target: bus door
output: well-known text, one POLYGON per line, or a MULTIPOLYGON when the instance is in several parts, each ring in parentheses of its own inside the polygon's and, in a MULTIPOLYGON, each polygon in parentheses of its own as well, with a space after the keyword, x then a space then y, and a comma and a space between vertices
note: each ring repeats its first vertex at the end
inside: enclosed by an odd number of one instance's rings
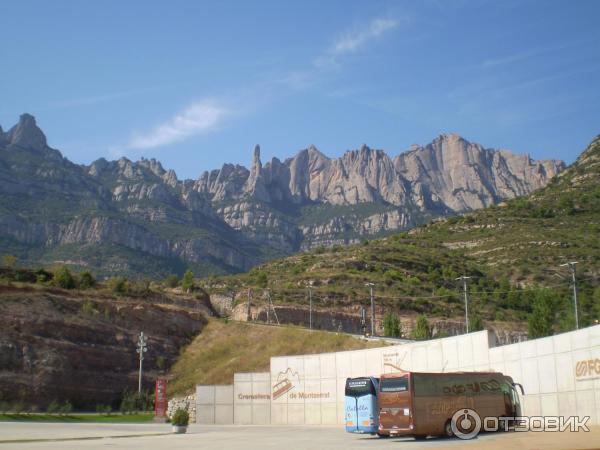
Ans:
POLYGON ((511 388, 512 400, 513 406, 514 404, 514 417, 520 417, 522 413, 522 409, 521 407, 519 395, 516 388, 518 385, 520 389, 522 394, 524 395, 524 391, 522 385, 518 383, 512 383, 511 388))
POLYGON ((409 429, 411 426, 411 418, 413 413, 411 410, 411 395, 409 387, 409 377, 407 373, 406 375, 399 377, 382 377, 380 381, 380 394, 379 398, 380 410, 380 419, 381 428, 390 430, 397 429, 409 429))

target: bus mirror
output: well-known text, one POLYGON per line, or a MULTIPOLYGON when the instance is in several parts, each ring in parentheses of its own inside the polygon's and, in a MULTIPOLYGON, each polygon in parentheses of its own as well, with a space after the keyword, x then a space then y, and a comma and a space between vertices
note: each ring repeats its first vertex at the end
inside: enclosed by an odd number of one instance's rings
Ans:
POLYGON ((520 389, 522 395, 525 395, 524 392, 523 386, 519 383, 513 383, 514 388, 515 387, 518 386, 520 389))

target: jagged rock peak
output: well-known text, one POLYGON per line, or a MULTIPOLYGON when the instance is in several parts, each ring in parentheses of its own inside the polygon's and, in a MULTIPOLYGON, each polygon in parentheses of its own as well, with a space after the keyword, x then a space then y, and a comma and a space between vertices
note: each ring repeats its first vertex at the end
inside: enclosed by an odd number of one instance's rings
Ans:
POLYGON ((176 187, 178 184, 178 179, 176 173, 173 169, 169 169, 162 177, 162 178, 164 182, 172 187, 176 187))
POLYGON ((256 144, 254 148, 253 155, 253 166, 262 167, 260 156, 260 145, 258 144, 256 144))
POLYGON ((42 150, 47 147, 47 143, 45 135, 37 125, 35 118, 31 115, 26 113, 21 115, 19 121, 8 133, 8 139, 9 143, 15 145, 36 150, 42 150))
POLYGON ((154 158, 149 159, 142 157, 140 161, 136 163, 143 167, 149 170, 157 176, 162 177, 166 172, 161 163, 154 158))
POLYGON ((88 172, 90 175, 95 177, 100 175, 105 170, 110 166, 110 163, 104 158, 102 157, 91 163, 88 169, 88 172))

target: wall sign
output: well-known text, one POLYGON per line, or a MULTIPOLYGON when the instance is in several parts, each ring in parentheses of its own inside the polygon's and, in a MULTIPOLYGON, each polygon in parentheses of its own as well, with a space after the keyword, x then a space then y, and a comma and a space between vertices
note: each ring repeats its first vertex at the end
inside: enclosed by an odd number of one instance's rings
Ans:
POLYGON ((591 379, 600 378, 600 358, 594 358, 575 362, 575 379, 578 381, 583 380, 587 380, 591 379))

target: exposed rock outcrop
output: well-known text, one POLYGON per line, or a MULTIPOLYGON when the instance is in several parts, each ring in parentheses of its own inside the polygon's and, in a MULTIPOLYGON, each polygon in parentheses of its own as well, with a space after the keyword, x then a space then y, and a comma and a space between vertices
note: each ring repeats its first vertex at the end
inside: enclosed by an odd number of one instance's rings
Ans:
POLYGON ((148 336, 148 351, 145 356, 143 385, 145 389, 153 389, 154 379, 175 362, 181 348, 204 327, 210 307, 207 297, 197 299, 181 299, 154 293, 139 298, 129 297, 112 298, 105 293, 64 291, 57 289, 46 290, 3 286, 0 292, 0 399, 10 405, 20 404, 28 409, 32 404, 43 408, 53 401, 70 400, 75 407, 90 410, 101 404, 118 408, 118 402, 125 390, 133 391, 137 388, 138 360, 135 350, 138 335, 141 330, 148 336))
POLYGON ((312 145, 283 162, 276 158, 262 165, 259 145, 255 146, 251 170, 238 165, 226 164, 219 170, 204 173, 196 180, 179 180, 174 171, 165 169, 154 159, 108 161, 102 158, 87 166, 75 165, 47 145, 46 138, 31 115, 24 114, 16 125, 7 132, 0 131, 0 189, 4 198, 3 213, 0 217, 0 237, 10 239, 22 260, 33 254, 43 255, 34 262, 53 264, 56 254, 66 247, 102 273, 113 274, 116 268, 162 276, 190 265, 199 273, 245 270, 270 258, 321 245, 353 243, 365 238, 410 228, 431 218, 481 208, 544 186, 565 165, 556 161, 533 161, 527 156, 513 154, 505 150, 490 150, 452 134, 442 135, 424 147, 416 146, 392 159, 382 150, 372 149, 365 145, 345 153, 339 158, 329 158, 312 145), (102 258, 91 258, 93 245, 96 252, 112 254, 124 261, 136 262, 106 266, 102 258), (151 268, 144 261, 149 257, 160 257, 161 261, 151 268))

